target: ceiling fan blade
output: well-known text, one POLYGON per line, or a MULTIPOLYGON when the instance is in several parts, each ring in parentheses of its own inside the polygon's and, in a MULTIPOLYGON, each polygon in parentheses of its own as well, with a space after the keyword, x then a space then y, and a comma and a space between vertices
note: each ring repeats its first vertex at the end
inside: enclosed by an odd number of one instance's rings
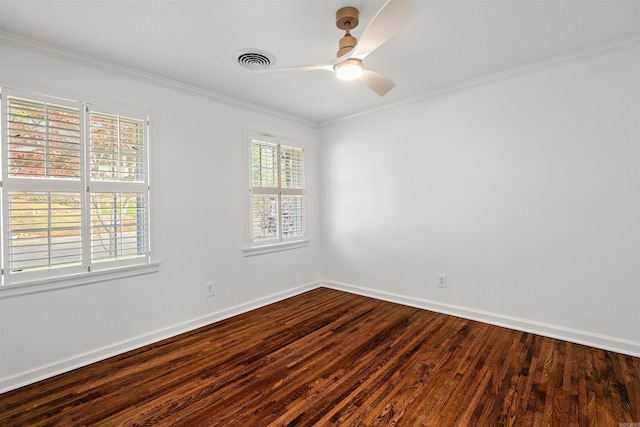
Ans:
POLYGON ((319 70, 333 71, 333 67, 337 60, 333 60, 327 62, 313 65, 301 66, 286 67, 278 68, 267 68, 263 69, 255 70, 256 73, 271 73, 294 72, 299 72, 319 70))
POLYGON ((388 0, 381 10, 375 16, 364 31, 357 44, 352 56, 357 58, 362 59, 389 39, 405 26, 411 19, 411 15, 412 9, 410 0, 388 0))
POLYGON ((384 96, 388 92, 396 85, 392 80, 385 76, 376 72, 369 70, 363 70, 363 73, 360 79, 363 82, 371 89, 375 92, 380 96, 384 96))

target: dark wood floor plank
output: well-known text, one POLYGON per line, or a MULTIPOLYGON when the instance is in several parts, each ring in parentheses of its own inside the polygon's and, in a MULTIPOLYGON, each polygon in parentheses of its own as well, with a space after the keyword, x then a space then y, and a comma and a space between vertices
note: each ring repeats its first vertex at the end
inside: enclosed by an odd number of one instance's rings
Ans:
MULTIPOLYGON (((372 373, 362 380, 360 387, 352 390, 350 394, 341 399, 338 404, 334 406, 317 422, 321 425, 331 422, 336 423, 355 423, 359 422, 366 425, 366 416, 377 420, 391 413, 389 403, 381 408, 384 415, 373 413, 367 413, 366 408, 377 408, 383 400, 399 394, 399 390, 409 381, 417 380, 414 391, 422 385, 418 375, 414 375, 417 369, 424 373, 425 367, 422 363, 418 349, 428 347, 432 340, 444 340, 450 331, 443 322, 437 328, 437 335, 428 330, 411 330, 411 335, 402 337, 403 341, 394 343, 395 350, 385 362, 378 365, 372 373), (355 415, 352 408, 365 408, 365 410, 355 415), (354 420, 349 421, 353 416, 354 420)), ((414 399, 411 399, 400 407, 400 411, 414 399)))
POLYGON ((640 423, 640 359, 633 357, 337 291, 321 288, 13 391, 0 395, 0 426, 136 426, 143 425, 176 426, 438 426, 618 426, 622 423, 640 423))

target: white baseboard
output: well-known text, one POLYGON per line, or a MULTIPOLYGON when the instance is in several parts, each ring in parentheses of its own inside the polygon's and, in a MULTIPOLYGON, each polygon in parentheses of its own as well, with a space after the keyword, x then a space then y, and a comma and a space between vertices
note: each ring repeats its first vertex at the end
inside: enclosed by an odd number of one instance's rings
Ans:
POLYGON ((324 286, 330 288, 423 309, 517 330, 558 339, 633 356, 640 357, 640 342, 633 341, 545 323, 460 306, 446 304, 434 301, 413 297, 332 281, 324 281, 324 286))
POLYGON ((332 281, 318 281, 260 298, 198 318, 155 331, 124 341, 8 377, 0 378, 0 394, 101 360, 214 323, 320 287, 325 287, 436 312, 460 317, 531 333, 612 351, 633 356, 640 357, 640 343, 632 341, 544 323, 484 311, 471 308, 453 305, 332 281))
POLYGON ((214 323, 282 300, 322 286, 324 282, 314 282, 257 299, 195 319, 158 330, 124 341, 63 360, 59 361, 8 377, 0 378, 0 394, 84 366, 97 362, 122 353, 214 323))

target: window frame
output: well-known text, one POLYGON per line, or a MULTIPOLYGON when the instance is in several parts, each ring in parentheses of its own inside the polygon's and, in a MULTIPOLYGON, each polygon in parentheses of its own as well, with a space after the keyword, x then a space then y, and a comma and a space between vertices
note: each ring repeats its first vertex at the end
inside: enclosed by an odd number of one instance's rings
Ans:
POLYGON ((280 138, 250 131, 245 131, 248 198, 246 198, 246 243, 243 251, 245 256, 249 256, 304 247, 309 244, 308 231, 308 213, 306 195, 306 157, 304 147, 280 138), (293 195, 300 195, 302 199, 302 235, 290 237, 284 237, 281 226, 282 222, 282 210, 278 208, 278 221, 280 225, 277 238, 258 240, 253 239, 253 194, 278 195, 278 206, 282 206, 282 196, 293 195), (277 146, 277 187, 253 187, 252 173, 253 159, 253 142, 260 142, 277 146), (281 146, 302 150, 302 185, 300 190, 293 190, 282 185, 281 154, 281 146))
POLYGON ((0 283, 0 298, 75 286, 156 272, 159 268, 159 262, 152 259, 151 206, 152 149, 151 114, 144 109, 108 103, 97 103, 63 98, 2 86, 0 90, 0 131, 0 166, 2 173, 0 180, 2 222, 1 231, 0 260, 2 264, 2 279, 0 283), (10 271, 9 260, 9 191, 20 192, 24 191, 43 192, 68 192, 79 193, 81 202, 80 215, 81 252, 79 265, 53 267, 17 272, 10 271), (59 179, 50 177, 36 178, 10 176, 8 169, 9 129, 8 114, 9 98, 18 98, 24 100, 77 108, 79 113, 80 175, 78 179, 59 179), (146 201, 143 226, 146 243, 143 254, 129 258, 110 259, 102 261, 92 259, 91 236, 91 194, 112 191, 122 193, 143 193, 146 201), (145 170, 141 176, 143 182, 105 181, 91 180, 90 161, 90 118, 91 112, 115 115, 144 121, 144 152, 142 156, 145 170))

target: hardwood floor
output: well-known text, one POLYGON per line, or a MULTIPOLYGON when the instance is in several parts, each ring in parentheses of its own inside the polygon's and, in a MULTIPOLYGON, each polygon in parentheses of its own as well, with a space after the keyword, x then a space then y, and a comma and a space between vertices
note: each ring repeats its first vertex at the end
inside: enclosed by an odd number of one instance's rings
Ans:
POLYGON ((90 425, 255 426, 389 426, 589 426, 640 427, 640 392, 640 359, 628 356, 337 291, 322 288, 8 393, 0 395, 0 426, 90 425))

